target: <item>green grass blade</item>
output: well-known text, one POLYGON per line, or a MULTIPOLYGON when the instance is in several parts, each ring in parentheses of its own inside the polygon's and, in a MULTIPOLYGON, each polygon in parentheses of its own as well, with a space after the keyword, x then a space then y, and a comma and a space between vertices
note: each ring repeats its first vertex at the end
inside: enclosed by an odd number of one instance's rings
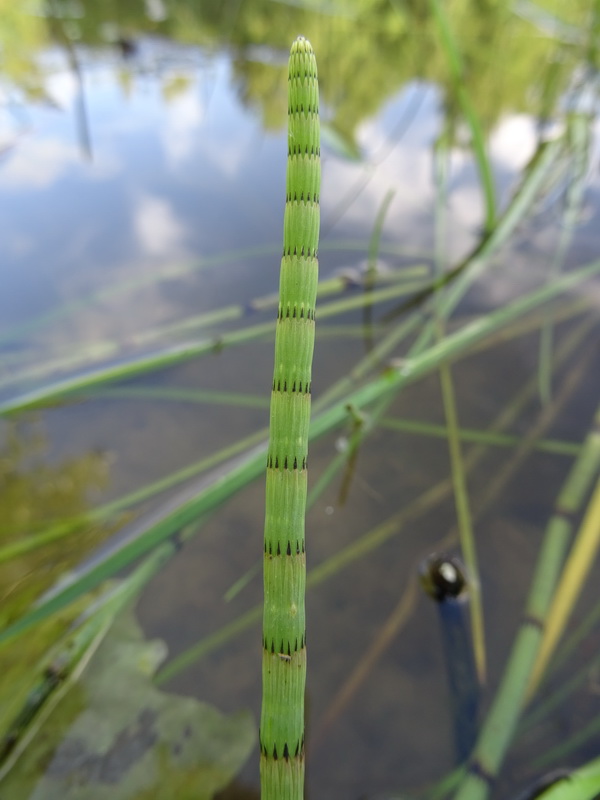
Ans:
MULTIPOLYGON (((471 323, 443 340, 418 357, 404 361, 396 368, 390 368, 377 378, 350 394, 314 419, 310 428, 310 438, 317 438, 337 427, 347 419, 347 406, 349 402, 360 410, 385 397, 393 394, 406 385, 438 368, 442 363, 454 360, 468 352, 472 347, 514 320, 600 273, 600 260, 564 276, 551 286, 545 286, 521 298, 510 305, 471 323)), ((0 644, 26 630, 34 624, 75 599, 139 557, 192 521, 200 514, 211 511, 260 474, 264 466, 265 450, 250 453, 247 459, 218 481, 167 514, 149 528, 137 539, 126 544, 71 585, 52 598, 52 601, 30 612, 0 633, 0 644)))
MULTIPOLYGON (((447 498, 452 490, 451 481, 446 479, 424 492, 399 513, 367 533, 309 572, 307 578, 307 586, 317 585, 370 552, 404 529, 404 524, 417 518, 419 514, 447 498)), ((157 676, 159 683, 168 680, 193 663, 226 643, 260 618, 261 606, 257 607, 210 635, 173 659, 157 676)), ((489 429, 489 434, 497 434, 511 426, 534 396, 537 388, 536 375, 532 377, 508 406, 502 410, 489 429)), ((557 364, 563 364, 572 356, 590 331, 588 321, 584 320, 563 342, 557 352, 557 364)), ((467 473, 477 468, 486 452, 485 446, 479 445, 470 450, 465 460, 467 473)), ((333 459, 338 466, 343 463, 344 453, 333 459)), ((367 415, 367 427, 371 416, 367 415)))
POLYGON ((441 42, 449 64, 451 78, 457 98, 471 133, 472 143, 484 197, 485 213, 485 229, 489 232, 493 230, 496 219, 496 209, 495 192, 491 167, 486 151, 484 136, 481 124, 467 91, 462 59, 452 32, 443 6, 440 0, 430 0, 432 11, 437 24, 441 42))
MULTIPOLYGON (((572 467, 557 499, 554 514, 548 524, 526 604, 524 620, 518 633, 500 686, 485 721, 474 751, 469 771, 456 793, 455 800, 485 800, 488 796, 491 782, 496 776, 516 728, 542 635, 543 625, 551 600, 572 530, 571 515, 577 511, 600 470, 600 432, 592 429, 577 460, 572 467)), ((596 415, 596 427, 600 421, 600 408, 596 415)))

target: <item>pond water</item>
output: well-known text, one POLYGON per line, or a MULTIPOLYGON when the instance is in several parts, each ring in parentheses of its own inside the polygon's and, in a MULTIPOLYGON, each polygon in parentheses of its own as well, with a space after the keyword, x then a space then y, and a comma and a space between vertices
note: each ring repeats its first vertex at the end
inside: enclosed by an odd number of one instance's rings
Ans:
MULTIPOLYGON (((66 572, 77 578, 229 474, 264 440, 273 362, 273 331, 285 194, 287 53, 299 32, 311 39, 319 62, 322 122, 320 279, 334 288, 320 297, 312 393, 316 413, 390 370, 418 371, 386 407, 353 408, 311 445, 309 484, 319 491, 307 516, 308 597, 307 794, 308 798, 417 798, 454 768, 453 724, 436 610, 414 582, 421 559, 440 548, 459 553, 447 423, 450 405, 440 381, 451 379, 479 565, 488 669, 481 705, 485 712, 495 696, 521 618, 545 531, 566 478, 593 424, 599 393, 597 270, 566 288, 549 304, 515 312, 519 300, 595 262, 600 251, 600 206, 597 48, 600 12, 597 2, 472 2, 447 4, 350 0, 129 1, 51 0, 26 4, 0 3, 0 208, 1 271, 0 314, 0 622, 6 631, 66 572), (436 313, 427 291, 438 269, 471 278, 429 342, 506 311, 506 321, 454 354, 450 369, 421 368, 415 344, 436 313), (121 364, 120 378, 63 398, 53 386, 121 364), (414 320, 410 334, 380 354, 372 348, 414 320), (19 411, 20 398, 45 394, 47 401, 19 411), (491 429, 513 437, 503 442, 475 438, 491 429), (345 378, 345 390, 327 402, 329 390, 345 378), (359 308, 373 279, 373 303, 359 308), (179 353, 172 361, 151 361, 162 353, 179 353), (352 437, 366 431, 353 455, 352 437), (28 546, 45 532, 50 543, 28 546)), ((146 637, 168 646, 161 690, 209 703, 226 714, 250 709, 248 756, 221 798, 258 797, 258 727, 261 687, 260 625, 250 612, 260 603, 264 485, 261 473, 204 514, 193 536, 179 523, 180 546, 142 591, 136 612, 146 637), (171 661, 203 641, 185 664, 171 661)), ((583 670, 579 690, 520 732, 492 796, 509 798, 549 768, 583 763, 599 753, 600 732, 573 739, 598 716, 597 628, 592 626, 536 697, 543 700, 583 670)), ((73 613, 1 645, 0 717, 5 734, 46 653, 73 613)), ((51 790, 61 797, 105 796, 128 783, 81 769, 67 792, 58 779, 51 790)), ((162 787, 110 797, 199 797, 169 772, 162 787)), ((570 629, 598 605, 597 573, 584 586, 570 629)), ((23 797, 54 797, 35 777, 18 784, 23 797)), ((115 698, 126 692, 131 675, 114 670, 115 698)), ((577 530, 594 475, 571 519, 577 530)), ((43 763, 59 775, 48 749, 43 763)))

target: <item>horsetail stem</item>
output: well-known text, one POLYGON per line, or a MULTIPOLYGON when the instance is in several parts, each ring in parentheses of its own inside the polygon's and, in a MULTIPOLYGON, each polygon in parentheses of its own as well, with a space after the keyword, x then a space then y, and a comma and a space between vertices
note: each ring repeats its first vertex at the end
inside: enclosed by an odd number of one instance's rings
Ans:
POLYGON ((306 667, 304 594, 306 578, 304 520, 307 489, 307 456, 315 309, 318 275, 317 255, 319 230, 320 159, 317 68, 313 49, 306 39, 299 37, 292 45, 289 62, 288 87, 288 150, 283 251, 281 263, 279 304, 276 330, 274 374, 271 401, 269 445, 267 463, 264 546, 263 675, 263 692, 260 731, 262 800, 302 800, 304 780, 304 699, 306 667))

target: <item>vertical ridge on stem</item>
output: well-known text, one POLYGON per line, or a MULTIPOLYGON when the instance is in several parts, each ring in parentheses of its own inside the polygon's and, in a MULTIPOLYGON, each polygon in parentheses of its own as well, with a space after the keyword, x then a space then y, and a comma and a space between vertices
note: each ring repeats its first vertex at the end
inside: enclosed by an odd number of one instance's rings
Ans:
POLYGON ((263 681, 263 694, 260 730, 262 800, 302 800, 304 780, 304 699, 306 668, 306 645, 304 600, 306 577, 304 521, 307 487, 308 430, 310 418, 312 358, 314 345, 315 307, 318 277, 318 260, 320 169, 319 105, 316 59, 310 43, 300 36, 291 47, 288 80, 288 151, 283 251, 280 276, 280 295, 277 320, 267 468, 264 544, 263 681))

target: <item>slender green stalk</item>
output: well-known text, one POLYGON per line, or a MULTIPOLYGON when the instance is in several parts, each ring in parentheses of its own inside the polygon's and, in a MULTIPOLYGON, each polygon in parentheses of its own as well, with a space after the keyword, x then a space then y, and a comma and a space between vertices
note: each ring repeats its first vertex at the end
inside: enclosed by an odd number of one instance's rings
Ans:
POLYGON ((377 278, 377 261, 380 244, 381 233, 387 212, 395 194, 395 190, 388 190, 381 204, 376 217, 370 241, 367 270, 365 275, 364 290, 367 301, 363 309, 363 324, 365 328, 365 341, 368 352, 373 348, 373 324, 372 317, 373 293, 377 278))
POLYGON ((438 0, 431 0, 431 6, 437 25, 442 45, 447 57, 451 78, 457 98, 472 136, 472 143, 483 192, 486 212, 485 221, 485 229, 489 232, 493 229, 496 219, 496 210, 495 193, 492 173, 489 160, 486 153, 483 130, 478 116, 466 89, 465 72, 461 55, 454 38, 442 3, 438 0))
MULTIPOLYGON (((94 370, 82 375, 60 381, 50 386, 10 400, 0 405, 0 416, 48 404, 61 398, 177 364, 206 353, 218 351, 224 346, 242 342, 268 335, 272 329, 272 323, 265 323, 238 331, 229 332, 203 342, 181 345, 132 361, 94 370)), ((527 168, 525 178, 505 211, 498 220, 494 228, 456 270, 453 285, 444 299, 442 313, 449 315, 487 264, 490 257, 508 238, 516 226, 520 224, 563 149, 563 143, 561 139, 542 144, 527 168)), ((422 320, 420 315, 416 314, 394 330, 373 349, 372 353, 351 371, 350 375, 321 397, 319 403, 320 409, 353 388, 359 380, 397 346, 400 341, 418 328, 422 320)), ((411 355, 421 354, 432 337, 432 324, 425 324, 411 350, 411 355)), ((374 293, 369 300, 374 301, 374 293)))
MULTIPOLYGON (((83 514, 55 522, 39 532, 31 534, 25 538, 17 538, 0 547, 0 564, 69 536, 84 527, 93 524, 107 524, 114 521, 118 515, 147 500, 155 497, 160 493, 179 485, 202 472, 219 465, 229 459, 242 455, 243 460, 248 459, 250 447, 263 445, 265 434, 263 429, 198 461, 188 465, 165 476, 83 514)), ((200 492, 204 487, 219 483, 220 478, 229 470, 222 466, 217 472, 201 478, 199 483, 195 484, 192 491, 186 490, 173 501, 156 512, 152 512, 150 527, 161 521, 162 516, 170 517, 173 513, 172 505, 184 504, 185 499, 200 492)), ((142 530, 149 528, 149 520, 146 518, 139 523, 142 530)))
POLYGON ((117 615, 137 597, 150 580, 174 554, 176 547, 173 543, 165 542, 144 559, 131 574, 109 589, 76 621, 72 627, 46 655, 36 672, 36 677, 18 712, 12 719, 0 721, 0 781, 5 777, 56 704, 64 694, 71 682, 76 679, 104 637, 117 615))
MULTIPOLYGON (((562 270, 582 206, 587 172, 589 168, 591 119, 587 115, 576 113, 567 117, 567 140, 573 154, 572 165, 572 175, 567 186, 563 217, 556 249, 550 265, 547 278, 549 282, 556 279, 562 270)), ((554 333, 554 317, 551 309, 547 309, 540 335, 539 370, 538 369, 541 402, 548 402, 551 391, 552 356, 554 333)))
MULTIPOLYGON (((440 368, 440 382, 446 425, 455 503, 461 549, 464 561, 469 575, 470 587, 468 608, 470 615, 474 657, 479 683, 484 684, 486 677, 486 655, 483 610, 480 586, 480 581, 468 489, 464 468, 462 451, 459 433, 459 422, 451 366, 443 363, 440 368)), ((437 177, 436 208, 436 278, 443 278, 444 263, 446 216, 448 152, 443 138, 436 147, 436 173, 437 177)), ((436 337, 438 342, 443 339, 445 331, 444 317, 441 312, 443 289, 441 285, 436 294, 436 337)), ((461 724, 456 719, 454 725, 461 724)))
POLYGON ((590 571, 595 562, 600 542, 600 480, 599 478, 578 535, 566 563, 549 611, 547 623, 531 678, 532 691, 537 686, 547 668, 548 663, 565 628, 590 571))
MULTIPOLYGON (((440 311, 446 318, 451 313, 489 262, 490 258, 508 239, 518 224, 522 224, 536 197, 562 152, 563 142, 559 139, 541 145, 527 167, 524 178, 507 207, 492 230, 456 268, 444 276, 443 283, 453 282, 443 300, 440 311)), ((421 327, 418 337, 410 349, 410 356, 418 356, 424 352, 433 335, 434 322, 423 314, 429 309, 425 306, 422 312, 413 315, 395 328, 373 348, 371 352, 351 370, 349 374, 321 396, 314 407, 320 410, 349 391, 395 349, 402 340, 421 327)))
MULTIPOLYGON (((532 766, 543 769, 571 758, 584 746, 592 744, 596 753, 597 751, 598 734, 600 730, 600 716, 594 716, 589 722, 577 730, 565 740, 554 747, 544 752, 540 757, 536 758, 532 766)), ((595 777, 594 791, 589 794, 574 793, 570 796, 565 794, 563 800, 576 800, 598 800, 600 793, 600 773, 595 777)), ((548 800, 555 800, 554 794, 548 796, 548 800)), ((546 800, 546 795, 541 795, 541 800, 546 800)), ((557 794, 556 800, 563 797, 557 794)))
POLYGON ((521 627, 517 635, 505 673, 476 745, 469 771, 458 790, 454 800, 485 800, 488 796, 491 784, 497 774, 515 730, 542 635, 544 622, 573 527, 572 516, 578 509, 600 470, 600 408, 596 415, 595 426, 587 437, 580 455, 574 464, 557 499, 554 513, 548 524, 532 582, 521 627))
POLYGON ((554 672, 559 669, 590 634, 600 620, 600 601, 590 608, 588 612, 578 625, 574 629, 564 643, 563 642, 554 657, 549 671, 554 672))
POLYGON ((267 408, 269 400, 261 396, 238 392, 230 392, 183 388, 171 386, 129 386, 109 388, 100 391, 95 395, 100 397, 149 400, 161 400, 199 404, 224 406, 245 407, 261 409, 267 408))
MULTIPOLYGON (((447 430, 445 426, 413 420, 385 418, 379 423, 384 427, 402 432, 447 439, 447 430)), ((515 448, 522 439, 518 436, 509 434, 491 433, 487 431, 461 428, 458 432, 461 442, 479 443, 491 446, 505 448, 515 448)), ((537 451, 567 456, 577 456, 581 448, 581 444, 577 443, 551 439, 541 439, 535 442, 532 449, 537 451)))
MULTIPOLYGON (((49 405, 68 397, 96 391, 112 383, 167 368, 194 358, 218 352, 228 346, 245 344, 250 341, 270 336, 274 328, 273 322, 265 322, 234 331, 227 331, 198 342, 194 342, 173 346, 157 352, 120 363, 96 368, 85 373, 59 380, 52 384, 31 391, 0 404, 0 416, 6 416, 25 410, 49 405)), ((333 301, 321 307, 320 318, 325 319, 369 304, 407 296, 428 287, 423 281, 404 281, 398 284, 385 287, 367 295, 361 294, 333 301)), ((105 352, 105 356, 117 354, 105 352)))
POLYGON ((264 546, 263 689, 260 731, 261 800, 302 800, 304 789, 304 703, 306 663, 304 598, 306 579, 304 520, 307 490, 307 465, 315 310, 318 275, 317 251, 319 234, 320 155, 318 81, 316 61, 311 44, 300 36, 292 45, 289 63, 288 86, 288 153, 283 253, 280 278, 280 298, 276 330, 275 357, 267 464, 264 546))
POLYGON ((518 736, 520 736, 539 724, 542 720, 547 719, 550 713, 566 703, 568 699, 576 690, 580 689, 590 682, 590 676, 597 674, 600 667, 600 653, 597 653, 594 657, 586 661, 580 669, 565 681, 561 681, 560 685, 555 690, 530 712, 525 715, 518 729, 518 736))
MULTIPOLYGON (((270 244, 238 248, 191 261, 167 265, 155 272, 144 272, 143 276, 113 284, 104 289, 81 296, 34 318, 12 326, 0 334, 0 343, 14 342, 31 332, 42 328, 87 307, 104 303, 112 297, 129 292, 137 292, 145 286, 156 284, 164 280, 172 280, 189 274, 195 271, 226 266, 231 263, 246 262, 253 258, 264 259, 280 252, 280 244, 270 244)), ((368 252, 369 242, 359 239, 330 239, 321 245, 321 249, 336 252, 368 252)), ((419 260, 428 259, 430 255, 426 252, 411 251, 392 242, 382 244, 380 250, 391 256, 419 260)), ((428 271, 425 265, 404 268, 400 271, 404 277, 423 275, 428 271)), ((227 318, 232 307, 214 312, 220 317, 227 318)), ((114 342, 106 342, 112 355, 116 346, 114 342)), ((0 362, 3 366, 7 359, 3 354, 0 362)), ((5 386, 3 379, 0 385, 5 386)))
MULTIPOLYGON (((349 403, 360 410, 379 400, 392 395, 408 384, 438 368, 441 363, 452 361, 467 352, 484 338, 535 308, 600 273, 600 260, 563 276, 551 286, 546 286, 523 297, 509 306, 465 326, 422 354, 389 369, 371 382, 353 392, 314 419, 310 428, 310 439, 318 438, 347 420, 349 403)), ((215 508, 261 473, 264 463, 264 450, 249 453, 247 458, 222 478, 170 510, 145 530, 139 537, 124 543, 116 550, 91 567, 74 581, 58 591, 52 600, 32 610, 0 632, 0 645, 23 632, 55 611, 65 606, 172 535, 184 525, 215 508)))
MULTIPOLYGON (((424 492, 398 514, 364 535, 309 572, 307 576, 307 587, 317 585, 403 530, 404 524, 448 497, 452 488, 450 479, 445 479, 424 492)), ((169 680, 194 663, 225 644, 260 619, 261 606, 256 606, 219 630, 193 645, 168 663, 156 676, 156 683, 161 684, 169 680)), ((498 434, 512 425, 535 395, 537 384, 536 375, 532 377, 494 421, 488 430, 489 434, 498 434)), ((555 367, 562 365, 572 356, 589 332, 589 320, 584 320, 561 344, 557 350, 555 367)), ((467 473, 477 469, 487 451, 484 443, 470 450, 465 460, 467 473)), ((326 471, 330 473, 345 460, 345 453, 336 455, 332 462, 332 468, 326 471)), ((362 435, 369 430, 371 419, 369 414, 365 424, 356 435, 362 435)), ((321 478, 308 497, 317 492, 321 478)))
MULTIPOLYGON (((450 315, 488 264, 490 258, 500 247, 506 243, 517 226, 522 224, 525 214, 529 211, 562 154, 564 147, 563 139, 560 138, 541 144, 527 166, 524 177, 506 209, 498 218, 493 228, 462 264, 457 267, 445 277, 445 281, 452 280, 440 306, 440 310, 446 318, 450 315)), ((432 321, 422 327, 418 337, 412 346, 411 352, 421 353, 433 337, 434 325, 432 321)))

